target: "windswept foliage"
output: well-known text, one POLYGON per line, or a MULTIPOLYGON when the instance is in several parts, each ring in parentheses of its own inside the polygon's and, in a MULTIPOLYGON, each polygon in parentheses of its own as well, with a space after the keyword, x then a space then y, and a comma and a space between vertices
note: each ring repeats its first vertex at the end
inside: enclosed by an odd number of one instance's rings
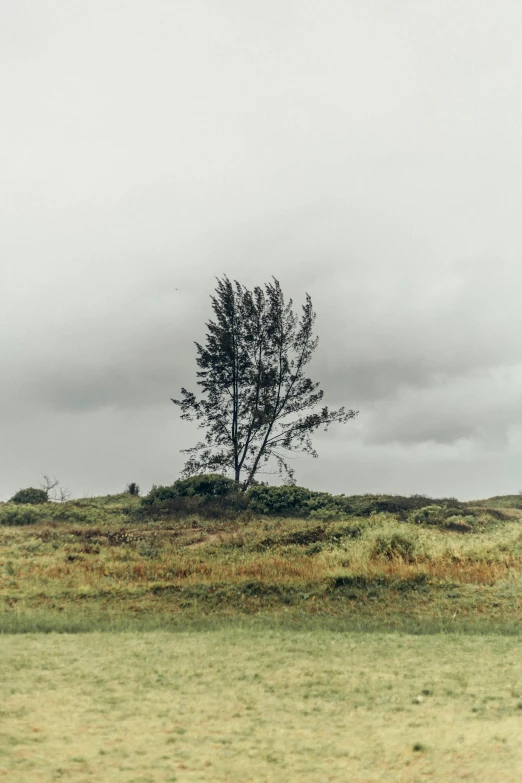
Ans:
POLYGON ((236 281, 232 283, 226 276, 218 281, 215 295, 211 297, 215 318, 207 323, 207 338, 204 346, 197 343, 198 383, 204 395, 198 400, 194 393, 182 388, 182 398, 172 400, 181 410, 181 419, 198 421, 199 427, 206 430, 205 439, 183 452, 190 455, 182 474, 187 477, 203 472, 232 471, 236 482, 245 490, 254 483, 255 477, 270 460, 275 461, 279 472, 290 484, 294 483, 294 472, 288 463, 293 452, 304 452, 316 457, 310 436, 321 426, 326 430, 333 422, 345 423, 356 415, 355 410, 330 410, 326 405, 318 409, 324 395, 318 384, 304 374, 318 343, 313 331, 315 314, 308 294, 299 319, 292 309, 292 300, 286 303, 278 280, 250 290, 236 281))

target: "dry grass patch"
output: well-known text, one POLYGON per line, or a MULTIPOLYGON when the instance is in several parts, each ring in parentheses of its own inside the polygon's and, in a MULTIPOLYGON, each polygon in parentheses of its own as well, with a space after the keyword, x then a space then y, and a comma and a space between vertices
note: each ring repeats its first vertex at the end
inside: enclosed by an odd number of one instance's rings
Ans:
POLYGON ((308 612, 367 612, 372 601, 375 612, 407 614, 419 610, 432 617, 484 614, 483 587, 493 588, 486 611, 494 610, 494 621, 519 621, 522 602, 522 555, 521 510, 513 510, 517 519, 494 520, 467 532, 410 524, 385 513, 341 521, 326 521, 265 518, 247 521, 212 521, 195 518, 128 524, 50 524, 46 522, 29 526, 0 528, 0 615, 41 608, 78 611, 88 600, 113 616, 139 601, 140 611, 189 612, 237 614, 294 610, 308 612), (338 584, 348 584, 351 579, 357 590, 337 591, 338 584), (468 589, 465 594, 453 595, 455 586, 468 589), (450 611, 450 601, 462 602, 450 611), (402 582, 406 592, 397 592, 402 582))

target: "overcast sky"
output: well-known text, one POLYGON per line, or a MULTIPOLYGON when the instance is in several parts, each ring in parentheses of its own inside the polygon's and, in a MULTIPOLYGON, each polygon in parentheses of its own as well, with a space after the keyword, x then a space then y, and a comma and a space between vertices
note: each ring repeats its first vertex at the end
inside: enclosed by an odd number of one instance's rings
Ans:
POLYGON ((250 287, 276 276, 298 307, 308 291, 315 305, 320 342, 310 373, 324 388, 326 402, 360 410, 359 418, 316 438, 319 460, 304 456, 294 463, 298 484, 339 493, 386 492, 483 497, 522 490, 522 4, 516 0, 396 0, 392 4, 381 0, 73 0, 0 1, 0 255, 2 294, 0 309, 0 499, 7 499, 20 487, 39 485, 43 471, 56 477, 77 496, 121 491, 132 480, 145 489, 177 479, 185 458, 178 452, 201 436, 169 401, 184 386, 195 389, 195 340, 203 341, 216 276, 226 274, 250 287))

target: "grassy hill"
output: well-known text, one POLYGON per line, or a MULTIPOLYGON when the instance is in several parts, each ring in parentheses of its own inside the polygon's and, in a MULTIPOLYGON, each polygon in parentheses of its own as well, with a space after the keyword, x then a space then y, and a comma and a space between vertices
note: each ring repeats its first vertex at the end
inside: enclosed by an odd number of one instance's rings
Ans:
POLYGON ((340 519, 297 518, 262 515, 248 510, 215 518, 184 510, 145 513, 139 499, 126 494, 33 506, 0 505, 0 628, 6 630, 113 627, 172 627, 215 619, 255 618, 297 624, 321 621, 328 624, 410 628, 501 627, 515 631, 522 616, 522 590, 520 579, 522 560, 522 511, 519 496, 505 496, 446 508, 427 498, 427 506, 407 514, 385 512, 345 515, 340 519))
POLYGON ((321 780, 413 783, 421 777, 441 781, 465 778, 490 783, 519 779, 522 760, 519 738, 522 703, 518 637, 522 623, 522 511, 518 495, 468 503, 416 497, 365 496, 311 497, 301 494, 300 516, 291 516, 284 496, 275 498, 286 514, 262 513, 250 506, 188 496, 164 499, 154 506, 128 495, 32 505, 0 504, 0 632, 4 632, 0 662, 0 701, 1 772, 14 783, 46 779, 135 781, 288 781, 292 783, 321 780), (94 631, 126 633, 33 633, 94 631))

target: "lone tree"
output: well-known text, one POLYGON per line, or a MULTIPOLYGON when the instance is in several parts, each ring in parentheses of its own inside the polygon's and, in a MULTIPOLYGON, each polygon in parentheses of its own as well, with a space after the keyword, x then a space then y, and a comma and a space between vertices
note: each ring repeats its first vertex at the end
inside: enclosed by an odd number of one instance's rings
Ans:
POLYGON ((276 461, 279 473, 288 484, 294 484, 294 470, 287 464, 293 452, 299 451, 318 456, 311 443, 311 434, 321 426, 326 431, 333 422, 344 423, 356 416, 358 412, 341 408, 334 411, 327 407, 317 408, 323 397, 323 391, 303 373, 319 341, 312 333, 315 316, 308 293, 300 320, 292 310, 292 299, 286 304, 277 279, 251 291, 236 281, 232 283, 225 275, 218 283, 211 300, 216 319, 208 322, 205 347, 197 343, 198 383, 204 394, 199 401, 193 393, 181 388, 182 400, 170 399, 181 408, 181 419, 199 422, 199 428, 206 430, 205 440, 182 452, 190 455, 181 474, 186 477, 203 472, 232 470, 236 481, 244 492, 253 482, 260 469, 272 458, 276 461))

